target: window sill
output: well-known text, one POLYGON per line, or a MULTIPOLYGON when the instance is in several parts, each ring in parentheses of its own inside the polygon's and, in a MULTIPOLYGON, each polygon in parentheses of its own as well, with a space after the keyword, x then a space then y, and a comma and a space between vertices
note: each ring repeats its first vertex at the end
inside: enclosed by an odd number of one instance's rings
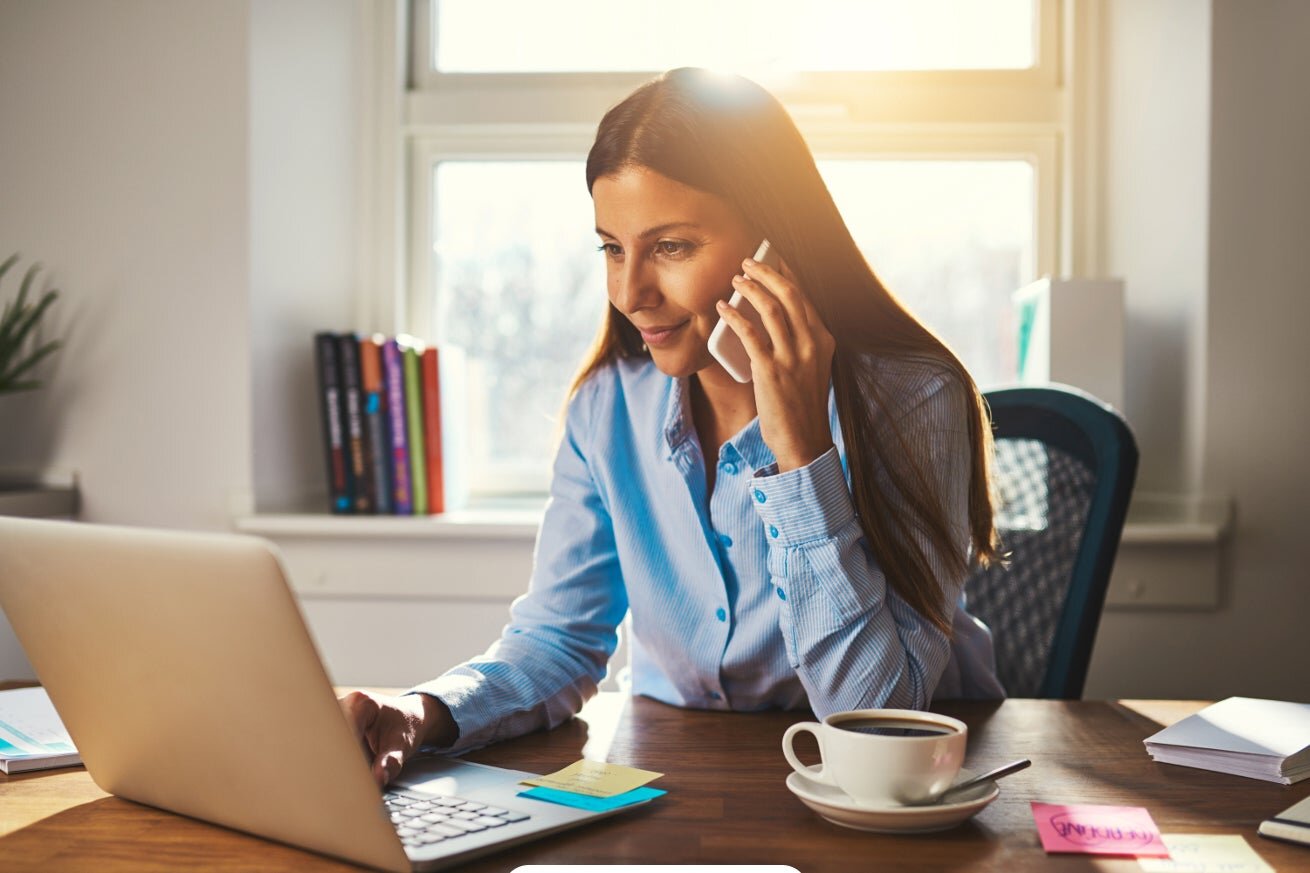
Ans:
POLYGON ((1222 585, 1221 550, 1232 529, 1234 509, 1230 498, 1139 493, 1133 498, 1106 597, 1106 608, 1112 610, 1168 609, 1213 610, 1220 606, 1222 585))
MULTIPOLYGON (((270 537, 328 538, 479 539, 534 539, 544 510, 529 503, 515 508, 497 507, 459 510, 433 516, 362 516, 319 513, 260 513, 238 516, 233 522, 241 532, 270 537)), ((1126 546, 1177 545, 1215 545, 1227 536, 1232 520, 1232 504, 1225 498, 1204 498, 1144 493, 1133 500, 1120 542, 1126 546)))
POLYGON ((1231 527, 1233 515, 1232 501, 1228 498, 1142 493, 1134 496, 1126 522, 1121 542, 1130 545, 1181 545, 1192 544, 1215 545, 1226 537, 1231 527))

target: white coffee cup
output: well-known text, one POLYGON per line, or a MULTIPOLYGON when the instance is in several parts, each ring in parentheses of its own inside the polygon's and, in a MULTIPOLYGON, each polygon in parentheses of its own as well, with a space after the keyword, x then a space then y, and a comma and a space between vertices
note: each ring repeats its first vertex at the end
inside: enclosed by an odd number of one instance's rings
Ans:
POLYGON ((935 713, 895 709, 868 709, 833 713, 820 722, 800 722, 789 727, 782 738, 783 753, 793 768, 806 778, 842 789, 858 806, 874 808, 930 803, 950 787, 957 776, 964 758, 967 740, 967 726, 959 720, 935 713), (812 733, 818 740, 822 769, 813 770, 796 758, 792 739, 801 731, 812 733))

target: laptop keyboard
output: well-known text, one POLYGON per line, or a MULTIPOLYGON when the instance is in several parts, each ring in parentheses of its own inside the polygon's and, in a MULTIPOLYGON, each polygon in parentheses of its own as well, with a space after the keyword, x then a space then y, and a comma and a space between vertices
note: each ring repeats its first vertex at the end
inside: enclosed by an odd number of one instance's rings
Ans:
POLYGON ((435 796, 389 790, 384 797, 384 804, 403 844, 408 847, 420 847, 458 838, 467 834, 485 831, 530 819, 528 814, 476 802, 453 796, 435 796))

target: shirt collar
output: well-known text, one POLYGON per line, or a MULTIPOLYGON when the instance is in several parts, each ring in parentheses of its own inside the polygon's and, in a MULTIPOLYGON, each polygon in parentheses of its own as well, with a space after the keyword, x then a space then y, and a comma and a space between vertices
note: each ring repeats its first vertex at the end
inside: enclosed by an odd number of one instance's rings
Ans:
POLYGON ((737 434, 729 440, 725 451, 734 450, 753 471, 758 472, 775 465, 776 459, 762 438, 758 416, 753 419, 737 434))
POLYGON ((692 438, 694 431, 690 406, 690 397, 687 387, 687 379, 666 377, 668 386, 665 396, 665 407, 663 417, 663 433, 666 445, 671 456, 692 438))
MULTIPOLYGON (((693 440, 695 432, 690 403, 689 378, 669 378, 663 413, 663 438, 671 456, 693 440)), ((724 450, 725 460, 735 461, 739 459, 755 472, 775 464, 774 456, 762 439, 758 417, 755 417, 725 444, 724 450)), ((702 447, 702 452, 707 458, 708 463, 716 463, 718 447, 702 447)))

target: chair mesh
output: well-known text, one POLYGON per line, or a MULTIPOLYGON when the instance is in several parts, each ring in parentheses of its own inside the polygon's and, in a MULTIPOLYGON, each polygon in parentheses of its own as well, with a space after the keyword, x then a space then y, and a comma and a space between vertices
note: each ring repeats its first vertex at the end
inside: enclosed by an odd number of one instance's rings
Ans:
POLYGON ((1031 439, 997 439, 993 472, 999 499, 996 524, 1008 562, 977 571, 967 585, 969 611, 988 624, 993 633, 999 678, 1010 697, 1040 697, 1054 638, 1072 579, 1073 566, 1080 545, 1095 483, 1094 471, 1070 454, 1031 439))

